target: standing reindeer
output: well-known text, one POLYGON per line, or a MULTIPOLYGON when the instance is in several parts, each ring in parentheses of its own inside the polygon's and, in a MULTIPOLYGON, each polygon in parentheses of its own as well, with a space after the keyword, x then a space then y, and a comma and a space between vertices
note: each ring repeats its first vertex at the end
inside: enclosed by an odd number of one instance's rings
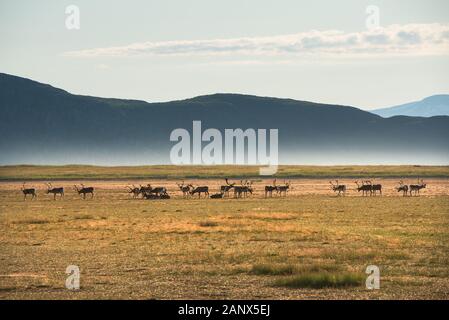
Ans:
POLYGON ((288 182, 287 183, 284 179, 284 185, 276 186, 276 190, 279 196, 282 196, 282 193, 284 193, 284 196, 287 196, 287 191, 291 188, 290 185, 290 181, 288 182))
POLYGON ((414 185, 416 184, 410 185, 409 191, 410 189, 410 196, 412 196, 412 192, 414 192, 416 196, 418 196, 420 192, 421 189, 426 188, 426 185, 421 178, 421 180, 418 179, 418 184, 414 185))
POLYGON ((25 188, 25 183, 24 181, 21 190, 23 192, 24 196, 24 200, 26 200, 28 194, 32 196, 31 199, 33 199, 37 196, 35 188, 25 188))
POLYGON ((163 195, 167 194, 167 189, 164 187, 157 187, 153 188, 149 183, 147 187, 143 187, 146 189, 143 192, 143 194, 156 194, 154 195, 161 197, 159 196, 163 195))
POLYGON ((83 199, 86 199, 86 194, 91 194, 91 199, 93 198, 94 194, 94 188, 92 187, 85 187, 84 184, 81 184, 81 188, 77 188, 79 187, 76 185, 74 185, 75 189, 78 193, 78 194, 83 196, 83 199))
POLYGON ((362 191, 362 196, 367 196, 369 191, 370 197, 372 194, 372 185, 366 183, 366 181, 362 181, 362 185, 359 185, 358 181, 355 181, 355 182, 357 186, 357 190, 358 192, 362 191))
POLYGON ((251 195, 253 191, 252 186, 252 182, 250 181, 249 183, 246 179, 245 183, 244 185, 242 180, 241 182, 241 186, 234 186, 234 198, 241 198, 243 194, 243 197, 247 197, 248 193, 248 191, 251 195))
POLYGON ((178 184, 177 182, 177 184, 181 191, 182 191, 183 195, 184 198, 189 196, 190 192, 190 187, 189 185, 185 185, 183 180, 182 183, 183 184, 178 184))
POLYGON ((132 187, 128 186, 127 188, 129 189, 128 193, 131 193, 133 196, 133 198, 137 198, 139 196, 140 192, 140 188, 136 187, 137 186, 132 185, 132 187))
POLYGON ((407 196, 409 188, 407 185, 404 185, 402 180, 400 181, 399 182, 399 186, 397 187, 396 188, 398 192, 403 192, 403 196, 407 196))
POLYGON ((329 181, 330 185, 331 183, 331 188, 334 192, 338 192, 338 196, 340 196, 342 192, 344 196, 346 192, 346 185, 340 185, 338 180, 335 180, 336 182, 335 186, 332 181, 329 181))
POLYGON ((371 180, 367 180, 366 182, 365 180, 365 183, 371 186, 371 191, 374 196, 376 196, 377 191, 379 191, 380 195, 382 195, 382 185, 380 184, 372 184, 372 182, 371 180))
POLYGON ((272 197, 272 192, 276 190, 277 190, 276 183, 276 179, 274 179, 273 184, 274 185, 269 185, 265 186, 265 190, 264 188, 265 194, 265 199, 269 193, 270 197, 272 197))
POLYGON ((191 188, 190 193, 192 196, 196 193, 198 193, 198 198, 201 198, 201 193, 204 193, 205 195, 205 197, 209 197, 209 190, 208 186, 202 186, 194 187, 193 185, 189 184, 189 185, 191 188))
POLYGON ((64 188, 62 187, 53 188, 51 184, 52 183, 46 183, 47 187, 47 194, 53 194, 54 196, 54 200, 56 200, 56 195, 59 194, 62 199, 64 196, 64 188))
POLYGON ((146 185, 148 186, 144 186, 140 185, 139 192, 142 196, 142 198, 144 198, 146 194, 150 192, 152 189, 151 185, 149 184, 146 185))
POLYGON ((235 183, 230 184, 228 181, 228 178, 225 178, 226 185, 222 185, 220 188, 220 192, 223 193, 223 197, 225 196, 229 196, 229 192, 233 187, 234 189, 235 183))

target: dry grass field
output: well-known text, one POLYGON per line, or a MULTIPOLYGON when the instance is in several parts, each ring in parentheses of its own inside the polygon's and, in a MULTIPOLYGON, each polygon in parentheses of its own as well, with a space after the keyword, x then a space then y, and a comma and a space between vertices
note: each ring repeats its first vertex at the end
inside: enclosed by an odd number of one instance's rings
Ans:
MULTIPOLYGON (((286 198, 276 197, 265 199, 261 191, 271 180, 263 179, 253 182, 257 193, 245 199, 184 199, 176 186, 176 180, 92 180, 82 182, 97 189, 94 199, 82 200, 73 190, 74 181, 61 180, 52 184, 66 187, 66 198, 56 200, 45 194, 43 181, 28 182, 28 186, 38 188, 38 199, 24 201, 20 190, 21 182, 0 181, 0 299, 128 299, 132 298, 143 299, 449 299, 449 178, 426 179, 428 186, 419 197, 403 197, 394 190, 398 179, 377 179, 384 187, 384 196, 363 197, 354 190, 354 179, 340 179, 349 187, 347 197, 336 197, 330 189, 328 179, 292 179, 293 189, 286 198), (134 199, 124 190, 127 184, 167 185, 172 200, 151 200, 134 199), (78 265, 81 270, 81 288, 78 292, 65 289, 65 270, 68 265, 78 265), (381 289, 372 291, 365 288, 365 270, 368 265, 378 265, 381 271, 381 289)), ((214 193, 223 182, 217 178, 187 181, 210 186, 214 193)), ((404 179, 406 183, 415 183, 415 179, 404 179)))

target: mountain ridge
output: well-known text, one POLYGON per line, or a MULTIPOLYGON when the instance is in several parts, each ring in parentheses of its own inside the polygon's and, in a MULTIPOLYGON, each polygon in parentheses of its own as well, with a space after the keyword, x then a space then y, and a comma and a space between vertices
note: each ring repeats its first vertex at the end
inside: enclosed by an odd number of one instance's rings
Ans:
POLYGON ((169 152, 174 143, 169 140, 170 132, 178 127, 191 130, 194 119, 202 121, 203 128, 216 128, 221 131, 227 128, 250 128, 279 129, 280 160, 284 163, 310 163, 314 164, 339 163, 401 163, 444 164, 449 163, 449 150, 444 138, 449 134, 449 117, 424 118, 404 117, 385 118, 354 107, 248 95, 219 93, 175 101, 150 103, 140 100, 105 98, 72 94, 64 90, 16 76, 0 74, 0 147, 3 152, 0 156, 0 164, 30 163, 35 164, 64 164, 68 163, 113 165, 128 164, 146 164, 169 163, 169 152))
POLYGON ((389 117, 401 115, 406 116, 418 116, 422 117, 445 116, 449 116, 449 94, 437 94, 425 98, 419 101, 416 101, 394 106, 369 111, 383 117, 389 117))

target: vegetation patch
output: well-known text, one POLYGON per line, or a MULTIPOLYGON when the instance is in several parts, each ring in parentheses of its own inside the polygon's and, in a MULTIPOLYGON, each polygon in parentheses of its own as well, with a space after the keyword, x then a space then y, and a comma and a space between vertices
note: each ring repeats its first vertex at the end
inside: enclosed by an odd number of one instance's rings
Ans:
POLYGON ((74 216, 74 219, 77 220, 89 219, 93 219, 95 218, 91 215, 78 215, 74 216))
POLYGON ((46 224, 51 222, 49 220, 41 219, 26 219, 24 220, 15 221, 12 223, 17 224, 46 224))
POLYGON ((330 288, 342 288, 362 286, 363 282, 363 275, 356 273, 332 273, 322 272, 320 273, 309 273, 301 274, 279 279, 274 282, 275 287, 276 286, 292 288, 311 288, 315 289, 330 288))
POLYGON ((274 264, 257 264, 259 265, 254 265, 250 271, 251 274, 260 275, 294 275, 311 273, 330 272, 338 271, 340 268, 335 265, 322 265, 318 264, 304 265, 294 265, 290 264, 286 265, 274 264))
POLYGON ((199 226, 204 227, 214 227, 218 226, 218 223, 217 222, 209 221, 203 221, 199 223, 199 226))

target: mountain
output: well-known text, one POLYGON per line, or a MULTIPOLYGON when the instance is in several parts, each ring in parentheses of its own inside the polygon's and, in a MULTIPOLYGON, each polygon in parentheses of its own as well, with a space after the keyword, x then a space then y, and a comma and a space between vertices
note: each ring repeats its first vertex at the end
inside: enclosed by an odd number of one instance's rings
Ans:
POLYGON ((234 94, 215 94, 179 101, 160 103, 148 103, 144 101, 102 98, 70 94, 63 90, 27 79, 0 73, 0 164, 30 163, 35 164, 101 164, 105 165, 169 163, 169 151, 175 143, 169 140, 170 134, 175 128, 184 128, 192 132, 192 120, 202 120, 202 129, 215 128, 223 132, 227 128, 279 129, 279 155, 281 163, 324 164, 380 164, 384 163, 449 164, 449 117, 416 118, 412 117, 395 117, 386 119, 353 107, 332 105, 293 100, 234 94))
POLYGON ((408 103, 401 105, 373 110, 371 112, 380 116, 385 117, 389 117, 401 115, 408 116, 425 117, 440 116, 444 115, 449 117, 449 95, 435 95, 426 98, 420 101, 408 103))

